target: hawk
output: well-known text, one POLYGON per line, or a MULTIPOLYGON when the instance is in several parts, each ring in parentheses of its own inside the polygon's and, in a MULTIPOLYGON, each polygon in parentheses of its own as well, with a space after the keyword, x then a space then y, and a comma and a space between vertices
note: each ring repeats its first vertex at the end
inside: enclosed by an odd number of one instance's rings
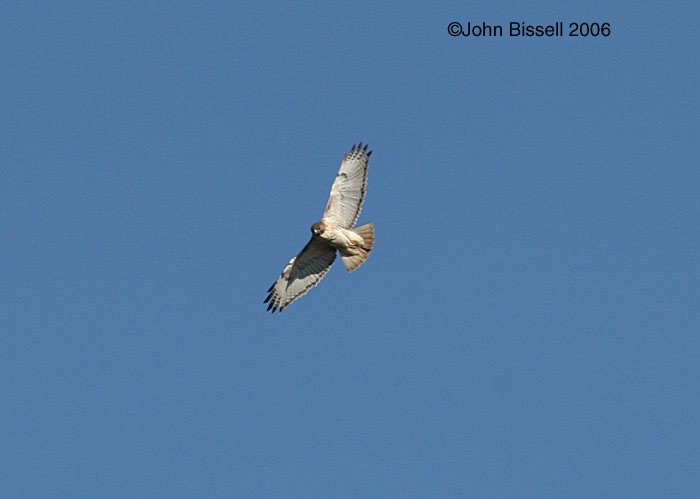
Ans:
POLYGON ((302 251, 288 263, 277 280, 268 290, 269 294, 264 303, 270 302, 266 310, 281 311, 320 282, 329 270, 336 257, 338 251, 348 272, 355 270, 367 259, 374 243, 374 228, 372 223, 354 227, 360 213, 366 190, 368 164, 371 153, 360 142, 359 146, 353 146, 350 152, 345 155, 331 189, 329 200, 322 219, 311 226, 312 237, 302 251))

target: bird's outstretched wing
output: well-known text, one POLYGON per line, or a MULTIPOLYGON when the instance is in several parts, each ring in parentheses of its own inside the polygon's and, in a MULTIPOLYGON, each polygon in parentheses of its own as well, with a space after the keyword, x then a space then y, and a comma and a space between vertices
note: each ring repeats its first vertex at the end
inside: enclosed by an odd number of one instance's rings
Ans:
POLYGON ((277 310, 281 311, 287 306, 310 290, 313 286, 317 285, 329 270, 336 257, 336 250, 313 236, 302 251, 288 263, 278 279, 268 290, 269 294, 264 303, 270 302, 267 311, 272 310, 273 314, 277 310))
POLYGON ((346 154, 331 189, 329 200, 323 218, 338 226, 345 228, 352 228, 359 217, 366 190, 368 163, 371 152, 367 152, 367 144, 363 148, 361 142, 358 146, 353 146, 350 152, 346 154))

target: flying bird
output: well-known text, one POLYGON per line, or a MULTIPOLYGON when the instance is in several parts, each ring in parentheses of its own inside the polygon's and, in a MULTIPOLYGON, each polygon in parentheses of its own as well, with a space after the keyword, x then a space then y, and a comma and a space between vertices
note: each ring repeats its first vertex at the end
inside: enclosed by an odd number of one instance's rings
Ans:
POLYGON ((288 263, 277 280, 270 288, 264 303, 270 302, 266 310, 281 311, 320 282, 330 269, 338 251, 348 272, 355 270, 366 260, 374 244, 374 228, 372 222, 355 227, 365 197, 368 165, 371 152, 367 152, 367 145, 361 143, 345 155, 331 189, 329 200, 322 219, 311 226, 312 237, 302 251, 288 263))

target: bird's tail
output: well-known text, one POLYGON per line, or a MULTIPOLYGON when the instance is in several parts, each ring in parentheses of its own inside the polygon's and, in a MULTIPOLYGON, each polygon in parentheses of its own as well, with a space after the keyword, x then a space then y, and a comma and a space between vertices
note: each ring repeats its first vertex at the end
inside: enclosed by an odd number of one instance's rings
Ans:
POLYGON ((348 230, 360 236, 363 240, 362 244, 355 248, 352 254, 345 255, 341 255, 342 260, 348 272, 350 272, 358 268, 368 257, 369 253, 372 249, 374 244, 374 228, 372 223, 368 223, 348 230))

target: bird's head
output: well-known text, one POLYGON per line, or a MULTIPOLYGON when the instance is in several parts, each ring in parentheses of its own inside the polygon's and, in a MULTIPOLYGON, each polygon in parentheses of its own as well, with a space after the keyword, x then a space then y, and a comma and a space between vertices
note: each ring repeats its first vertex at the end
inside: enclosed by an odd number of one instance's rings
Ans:
POLYGON ((322 222, 317 222, 311 226, 311 230, 314 235, 320 235, 323 229, 322 226, 322 222))

